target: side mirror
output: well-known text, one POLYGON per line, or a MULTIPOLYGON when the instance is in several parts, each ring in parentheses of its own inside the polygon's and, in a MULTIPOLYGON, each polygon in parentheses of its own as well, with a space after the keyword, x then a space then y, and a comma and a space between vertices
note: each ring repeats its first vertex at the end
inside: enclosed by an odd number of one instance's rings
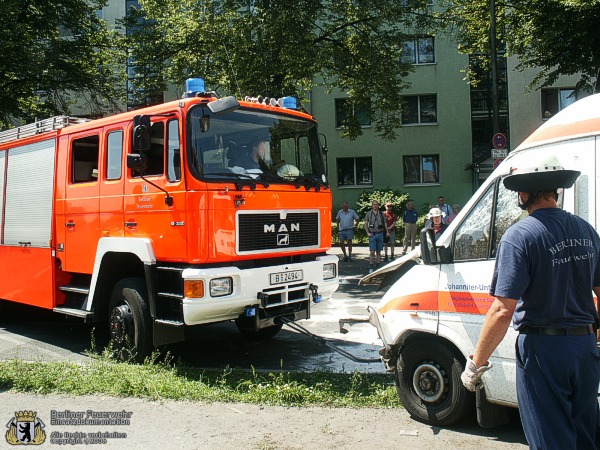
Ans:
POLYGON ((146 168, 147 163, 147 159, 145 155, 139 154, 127 154, 127 169, 137 170, 143 172, 146 168))
POLYGON ((150 131, 151 124, 150 121, 150 116, 144 115, 139 115, 134 117, 133 144, 133 150, 140 152, 149 150, 151 146, 150 131))
POLYGON ((435 243, 435 231, 431 228, 424 228, 421 230, 420 237, 421 255, 424 265, 431 265, 439 263, 439 260, 435 243))
POLYGON ((240 107, 239 101, 233 96, 228 96, 208 103, 207 106, 211 112, 217 115, 225 114, 234 111, 240 107))
POLYGON ((328 153, 327 140, 327 139, 324 133, 319 133, 319 142, 321 149, 322 153, 326 155, 328 153))

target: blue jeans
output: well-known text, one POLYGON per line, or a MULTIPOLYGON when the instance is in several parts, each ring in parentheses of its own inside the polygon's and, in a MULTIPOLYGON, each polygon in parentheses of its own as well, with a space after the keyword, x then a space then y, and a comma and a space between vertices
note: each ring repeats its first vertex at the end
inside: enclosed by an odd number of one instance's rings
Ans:
POLYGON ((383 236, 384 238, 383 232, 378 232, 380 233, 372 233, 371 237, 369 237, 369 247, 370 251, 382 251, 383 249, 383 236))

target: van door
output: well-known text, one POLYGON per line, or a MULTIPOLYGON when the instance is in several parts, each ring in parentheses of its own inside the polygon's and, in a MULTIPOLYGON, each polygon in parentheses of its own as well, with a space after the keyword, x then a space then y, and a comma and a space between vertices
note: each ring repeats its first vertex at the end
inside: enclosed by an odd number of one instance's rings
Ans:
POLYGON ((144 154, 147 160, 144 176, 147 180, 143 180, 139 171, 129 170, 125 186, 124 214, 125 236, 151 238, 154 251, 157 259, 173 261, 184 261, 187 257, 185 212, 186 208, 185 186, 181 166, 181 125, 178 119, 159 117, 151 125, 151 149, 144 154), (168 206, 166 200, 170 196, 173 204, 168 206))
MULTIPOLYGON (((483 194, 455 230, 452 249, 453 253, 453 264, 441 264, 440 295, 446 298, 440 298, 440 330, 449 322, 456 329, 456 322, 461 323, 472 345, 470 353, 474 351, 486 313, 494 300, 488 293, 495 263, 496 250, 500 238, 511 225, 526 215, 517 205, 517 193, 505 189, 498 178, 483 194)), ((510 326, 507 335, 490 359, 497 368, 487 377, 486 387, 488 398, 516 404, 514 339, 517 333, 510 326)))

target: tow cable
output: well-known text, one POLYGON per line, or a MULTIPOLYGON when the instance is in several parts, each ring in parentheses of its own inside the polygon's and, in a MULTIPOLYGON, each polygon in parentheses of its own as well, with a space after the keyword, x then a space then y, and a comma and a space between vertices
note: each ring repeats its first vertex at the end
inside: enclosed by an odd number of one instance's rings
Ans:
POLYGON ((279 317, 278 319, 285 325, 294 330, 300 333, 310 337, 316 341, 328 347, 334 351, 347 358, 355 362, 360 363, 373 363, 375 362, 380 363, 382 359, 378 358, 362 358, 358 357, 343 349, 335 345, 326 339, 322 337, 316 335, 306 329, 297 323, 290 320, 285 317, 279 317))

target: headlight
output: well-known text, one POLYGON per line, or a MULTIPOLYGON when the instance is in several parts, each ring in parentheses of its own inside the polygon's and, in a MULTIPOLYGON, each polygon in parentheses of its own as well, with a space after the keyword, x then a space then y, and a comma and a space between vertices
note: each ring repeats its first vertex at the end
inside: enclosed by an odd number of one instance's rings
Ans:
POLYGON ((325 280, 335 278, 337 275, 337 265, 334 263, 328 263, 323 266, 323 277, 325 280))
POLYGON ((229 295, 232 293, 233 287, 233 281, 231 277, 226 277, 224 278, 218 278, 210 280, 210 293, 211 297, 217 297, 229 295))

